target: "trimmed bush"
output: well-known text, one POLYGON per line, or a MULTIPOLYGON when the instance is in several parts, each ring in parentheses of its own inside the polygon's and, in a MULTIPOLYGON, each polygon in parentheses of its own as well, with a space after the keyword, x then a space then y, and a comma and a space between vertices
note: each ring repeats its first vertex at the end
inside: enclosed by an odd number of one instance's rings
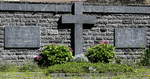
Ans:
POLYGON ((67 62, 71 60, 73 57, 71 50, 72 49, 68 47, 63 45, 47 45, 47 47, 46 45, 42 51, 42 54, 38 55, 40 56, 35 57, 35 62, 36 60, 38 64, 42 66, 48 66, 56 64, 62 64, 67 62))
POLYGON ((97 62, 109 63, 111 60, 112 59, 115 57, 115 51, 114 53, 115 47, 112 45, 108 44, 108 42, 106 41, 104 41, 99 44, 88 49, 87 53, 85 55, 88 57, 89 61, 96 63, 97 62))

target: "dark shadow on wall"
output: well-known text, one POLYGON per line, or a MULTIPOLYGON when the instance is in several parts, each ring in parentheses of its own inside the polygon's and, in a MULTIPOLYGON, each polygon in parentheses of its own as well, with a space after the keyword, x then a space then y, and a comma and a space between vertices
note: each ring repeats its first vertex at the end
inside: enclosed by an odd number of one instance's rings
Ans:
MULTIPOLYGON (((71 34, 70 32, 71 39, 70 37, 71 42, 71 46, 72 50, 76 50, 75 49, 75 39, 74 41, 75 37, 74 34, 75 36, 74 31, 75 33, 74 29, 75 25, 73 24, 63 24, 61 21, 61 19, 59 19, 58 24, 58 29, 71 29, 71 34)), ((83 29, 92 29, 94 26, 95 28, 94 24, 83 24, 83 29)), ((75 52, 73 51, 73 55, 75 55, 75 52)))
MULTIPOLYGON (((74 49, 74 24, 63 24, 61 21, 61 17, 57 23, 58 23, 58 29, 71 29, 71 33, 70 34, 71 38, 70 36, 71 44, 70 43, 72 50, 75 50, 74 49)), ((75 55, 74 51, 73 51, 73 55, 75 55)))

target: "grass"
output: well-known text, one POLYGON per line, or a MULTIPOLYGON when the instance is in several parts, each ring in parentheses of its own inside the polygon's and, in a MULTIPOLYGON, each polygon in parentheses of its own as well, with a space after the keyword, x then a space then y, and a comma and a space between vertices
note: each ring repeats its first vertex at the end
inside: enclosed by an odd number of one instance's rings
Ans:
POLYGON ((110 64, 96 63, 81 63, 71 62, 69 63, 64 64, 60 64, 52 66, 51 66, 47 69, 47 73, 76 73, 80 74, 85 73, 101 73, 116 72, 133 72, 134 70, 134 68, 130 67, 130 66, 118 64, 110 64))
POLYGON ((43 72, 0 72, 0 79, 51 79, 51 77, 49 76, 45 76, 43 72))
POLYGON ((52 77, 51 74, 47 76, 43 73, 45 72, 0 72, 0 79, 67 79, 65 78, 72 79, 150 79, 150 68, 141 67, 136 69, 135 68, 135 72, 131 72, 119 73, 120 72, 116 73, 103 73, 92 75, 88 74, 84 76, 69 76, 63 77, 59 76, 55 77, 57 76, 52 77))
MULTIPOLYGON (((95 63, 96 64, 88 63, 68 63, 64 64, 51 66, 47 69, 38 69, 34 68, 37 66, 26 65, 19 68, 18 68, 19 70, 16 70, 12 68, 10 66, 7 67, 4 66, 4 68, 8 68, 8 71, 6 70, 2 72, 0 72, 0 79, 150 79, 150 67, 142 67, 136 66, 138 67, 132 67, 125 65, 115 64, 111 64, 95 63), (91 67, 92 67, 90 71, 89 68, 91 67), (11 68, 10 69, 9 71, 9 67, 11 68), (93 67, 93 71, 92 69, 93 67), (21 70, 20 72, 20 68, 21 70), (95 69, 97 70, 94 70, 95 69)), ((2 65, 1 68, 3 68, 3 67, 2 65)), ((13 67, 15 67, 16 66, 11 66, 13 67)))

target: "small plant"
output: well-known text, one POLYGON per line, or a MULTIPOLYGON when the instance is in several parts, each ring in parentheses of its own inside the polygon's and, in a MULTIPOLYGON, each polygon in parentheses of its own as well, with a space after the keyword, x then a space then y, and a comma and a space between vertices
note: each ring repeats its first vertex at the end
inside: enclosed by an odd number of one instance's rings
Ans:
POLYGON ((61 64, 65 63, 69 61, 73 58, 71 50, 72 49, 66 46, 60 45, 47 45, 47 47, 46 45, 42 51, 42 53, 38 56, 35 57, 35 60, 39 65, 44 66, 48 66, 56 64, 61 64))
POLYGON ((141 63, 143 66, 150 66, 150 49, 146 49, 144 52, 144 54, 142 58, 141 63))
POLYGON ((117 64, 121 64, 121 58, 117 57, 115 57, 115 63, 117 64))
POLYGON ((88 58, 90 61, 95 63, 98 62, 109 63, 111 60, 112 59, 115 57, 115 52, 114 51, 115 47, 113 45, 107 44, 110 42, 106 41, 101 41, 103 42, 99 42, 101 43, 88 49, 87 53, 85 54, 88 58))

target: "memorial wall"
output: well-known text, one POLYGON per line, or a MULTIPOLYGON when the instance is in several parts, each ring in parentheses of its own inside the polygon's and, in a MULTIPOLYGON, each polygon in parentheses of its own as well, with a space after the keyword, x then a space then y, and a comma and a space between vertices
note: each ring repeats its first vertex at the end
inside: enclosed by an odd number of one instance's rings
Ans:
POLYGON ((79 54, 83 54, 88 48, 94 45, 99 44, 100 41, 104 40, 108 40, 112 45, 116 46, 117 58, 122 60, 122 62, 138 62, 140 59, 144 49, 149 47, 150 41, 150 27, 149 29, 150 21, 150 6, 102 6, 98 4, 92 4, 79 2, 71 3, 32 3, 28 2, 24 3, 18 2, 4 2, 0 4, 0 60, 4 60, 19 64, 24 63, 25 60, 33 60, 33 57, 39 54, 42 47, 49 44, 60 44, 69 46, 73 47, 75 55, 79 54))

